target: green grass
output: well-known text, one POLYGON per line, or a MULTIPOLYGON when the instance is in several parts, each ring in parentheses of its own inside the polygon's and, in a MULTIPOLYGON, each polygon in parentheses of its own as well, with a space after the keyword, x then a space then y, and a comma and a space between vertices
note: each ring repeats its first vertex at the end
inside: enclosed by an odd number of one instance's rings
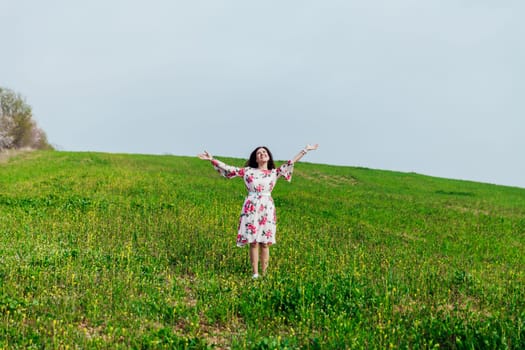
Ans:
MULTIPOLYGON (((429 177, 416 174, 304 163, 297 164, 291 184, 281 180, 273 192, 278 212, 278 244, 272 247, 269 274, 261 280, 251 281, 247 250, 235 247, 236 228, 245 190, 241 179, 221 179, 208 162, 186 157, 57 152, 32 152, 18 155, 0 164, 0 348, 243 348, 266 349, 384 348, 525 349, 525 260, 523 256, 525 232, 525 189, 429 177)), ((232 165, 242 165, 244 160, 221 158, 232 165)))

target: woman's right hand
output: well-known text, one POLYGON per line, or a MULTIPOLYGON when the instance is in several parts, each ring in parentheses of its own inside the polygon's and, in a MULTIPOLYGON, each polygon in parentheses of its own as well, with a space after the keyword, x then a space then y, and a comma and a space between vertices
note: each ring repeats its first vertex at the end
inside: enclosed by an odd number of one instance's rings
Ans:
POLYGON ((204 151, 204 153, 198 154, 198 157, 203 160, 207 160, 209 161, 213 160, 213 156, 209 153, 210 152, 204 151))

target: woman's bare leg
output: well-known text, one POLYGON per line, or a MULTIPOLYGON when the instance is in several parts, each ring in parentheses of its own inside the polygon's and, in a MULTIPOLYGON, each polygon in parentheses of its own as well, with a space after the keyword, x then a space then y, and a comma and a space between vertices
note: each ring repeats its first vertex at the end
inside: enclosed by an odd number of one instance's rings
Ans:
POLYGON ((267 244, 260 244, 260 248, 261 250, 260 254, 261 264, 262 274, 264 275, 266 272, 269 262, 269 245, 267 244))
POLYGON ((258 275, 259 252, 259 244, 255 242, 250 244, 250 260, 252 267, 252 271, 254 275, 258 275))

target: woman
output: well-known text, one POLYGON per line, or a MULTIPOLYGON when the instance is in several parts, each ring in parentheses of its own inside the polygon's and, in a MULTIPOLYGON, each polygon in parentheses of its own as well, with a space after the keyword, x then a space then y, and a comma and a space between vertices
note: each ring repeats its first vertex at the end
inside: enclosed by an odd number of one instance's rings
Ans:
POLYGON ((318 144, 314 145, 308 145, 291 160, 276 168, 270 150, 264 146, 256 148, 251 154, 244 168, 230 166, 216 159, 207 151, 197 156, 203 160, 208 160, 219 173, 226 178, 243 177, 248 193, 243 205, 238 226, 237 245, 241 247, 250 244, 250 259, 255 280, 259 276, 259 258, 260 256, 262 274, 265 274, 269 260, 269 246, 275 243, 276 221, 275 207, 271 194, 278 178, 281 177, 290 182, 294 165, 309 151, 318 149, 318 144))

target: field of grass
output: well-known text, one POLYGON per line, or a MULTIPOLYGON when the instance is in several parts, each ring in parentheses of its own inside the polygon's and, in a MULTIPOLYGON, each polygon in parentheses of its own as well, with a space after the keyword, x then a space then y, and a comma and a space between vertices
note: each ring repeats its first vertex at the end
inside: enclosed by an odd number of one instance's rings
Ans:
MULTIPOLYGON (((207 162, 188 157, 58 152, 28 152, 0 162, 0 348, 177 348, 324 349, 328 348, 385 349, 525 349, 525 189, 428 177, 416 174, 304 163, 297 164, 291 184, 281 180, 274 191, 278 217, 277 244, 271 248, 269 274, 260 280, 252 281, 247 250, 235 247, 236 229, 245 191, 241 179, 222 179, 207 162)), ((244 160, 220 158, 233 165, 241 166, 244 160)))

